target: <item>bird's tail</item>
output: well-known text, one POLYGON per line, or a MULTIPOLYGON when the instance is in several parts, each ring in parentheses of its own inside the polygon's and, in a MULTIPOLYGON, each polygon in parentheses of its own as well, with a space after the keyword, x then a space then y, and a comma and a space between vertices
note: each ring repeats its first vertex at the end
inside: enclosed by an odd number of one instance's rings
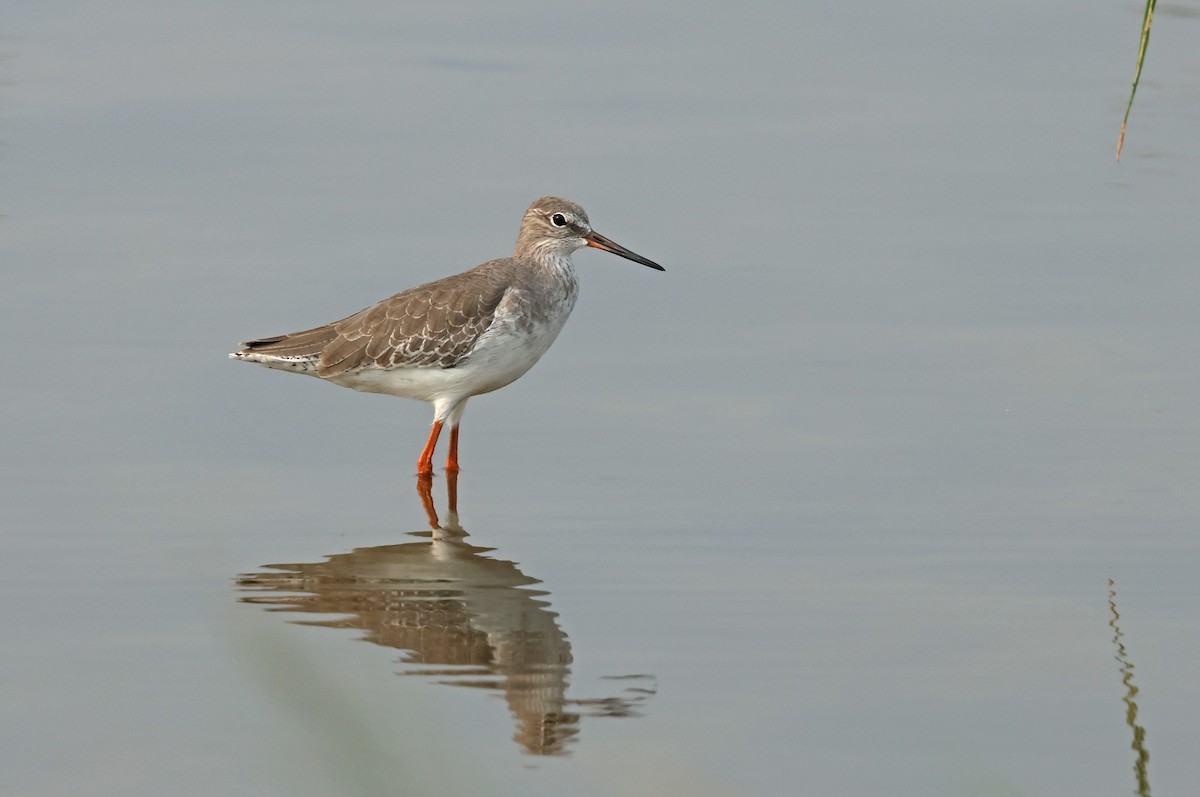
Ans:
POLYGON ((229 355, 233 359, 257 363, 266 367, 297 372, 315 372, 319 364, 321 352, 337 335, 331 325, 324 326, 289 334, 252 340, 243 343, 244 348, 229 355))

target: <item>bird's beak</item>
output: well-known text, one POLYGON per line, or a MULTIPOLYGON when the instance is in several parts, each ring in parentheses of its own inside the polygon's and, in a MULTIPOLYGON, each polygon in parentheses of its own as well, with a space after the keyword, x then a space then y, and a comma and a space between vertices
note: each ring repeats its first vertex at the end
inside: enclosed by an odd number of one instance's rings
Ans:
POLYGON ((661 265, 639 255, 594 231, 589 231, 582 235, 588 246, 612 253, 627 259, 660 271, 666 271, 661 265))

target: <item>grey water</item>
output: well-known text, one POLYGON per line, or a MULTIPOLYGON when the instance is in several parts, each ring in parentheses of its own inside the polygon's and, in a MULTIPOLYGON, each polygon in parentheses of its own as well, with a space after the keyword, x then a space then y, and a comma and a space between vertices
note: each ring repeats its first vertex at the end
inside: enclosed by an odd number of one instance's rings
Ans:
POLYGON ((1121 164, 1112 158, 1142 23, 1138 4, 724 4, 166 3, 16 4, 0 40, 0 331, 9 348, 0 380, 0 793, 7 795, 793 795, 1065 795, 1186 793, 1200 778, 1194 743, 1200 736, 1200 372, 1197 7, 1161 6, 1121 164), (432 418, 427 405, 347 390, 226 360, 239 341, 330 322, 394 292, 510 253, 524 206, 545 193, 579 200, 597 230, 667 267, 662 275, 602 253, 579 251, 580 303, 556 345, 525 378, 467 408, 458 482, 417 483, 414 466, 432 418))

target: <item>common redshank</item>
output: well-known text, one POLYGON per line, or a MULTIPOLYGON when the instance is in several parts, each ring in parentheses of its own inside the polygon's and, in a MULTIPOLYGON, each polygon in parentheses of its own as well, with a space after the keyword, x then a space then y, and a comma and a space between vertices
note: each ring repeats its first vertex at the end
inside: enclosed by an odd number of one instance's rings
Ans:
POLYGON ((231 358, 315 377, 360 391, 382 393, 430 402, 434 409, 433 427, 417 462, 418 474, 431 475, 435 448, 444 425, 451 430, 446 472, 458 472, 458 429, 468 398, 505 387, 528 371, 551 346, 575 305, 579 286, 571 258, 572 252, 589 245, 663 272, 663 267, 594 232, 581 205, 559 197, 543 197, 533 202, 524 214, 513 257, 486 262, 467 271, 398 293, 339 321, 303 331, 245 342, 231 358))

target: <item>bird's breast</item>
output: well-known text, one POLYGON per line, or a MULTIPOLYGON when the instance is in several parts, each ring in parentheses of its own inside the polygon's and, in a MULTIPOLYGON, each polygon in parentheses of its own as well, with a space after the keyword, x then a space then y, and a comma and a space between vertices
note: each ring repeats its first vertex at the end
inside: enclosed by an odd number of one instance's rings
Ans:
POLYGON ((574 307, 578 293, 578 283, 572 270, 562 272, 561 278, 550 280, 544 279, 511 287, 497 308, 494 322, 480 338, 472 352, 458 367, 468 369, 481 376, 480 392, 489 392, 509 384, 529 370, 546 352, 560 333, 574 307))

